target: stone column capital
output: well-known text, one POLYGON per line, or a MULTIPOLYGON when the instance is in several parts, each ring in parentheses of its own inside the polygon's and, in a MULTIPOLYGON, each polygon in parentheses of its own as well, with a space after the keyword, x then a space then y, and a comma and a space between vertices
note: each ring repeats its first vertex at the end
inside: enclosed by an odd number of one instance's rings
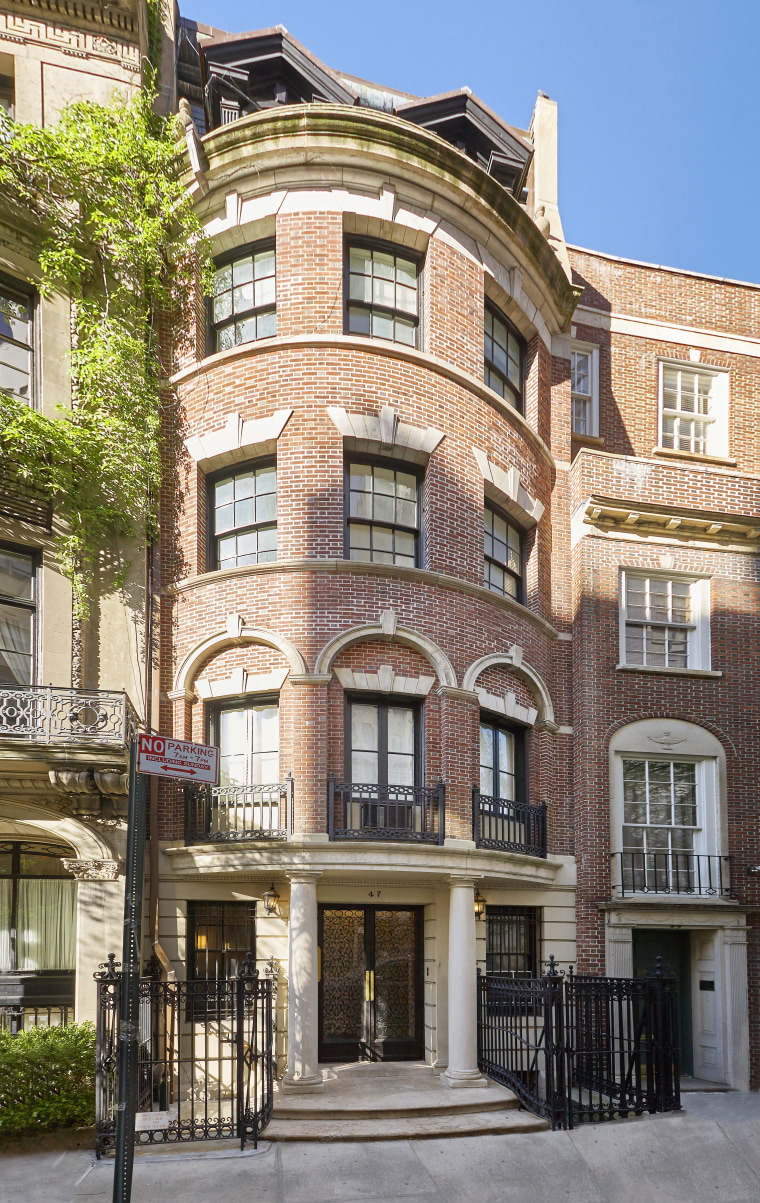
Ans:
POLYGON ((484 874, 470 873, 461 873, 463 874, 452 873, 447 877, 447 881, 450 887, 465 887, 474 888, 479 882, 483 880, 484 874))
POLYGON ((120 863, 115 860, 99 860, 69 859, 61 858, 64 868, 80 881, 114 881, 118 880, 120 863))
POLYGON ((287 680, 291 685, 329 685, 332 679, 332 673, 290 673, 287 680))
POLYGON ((439 697, 468 703, 474 705, 479 705, 479 697, 477 692, 453 686, 442 685, 437 688, 436 692, 439 697))
POLYGON ((287 874, 291 884, 306 884, 315 883, 323 874, 321 870, 299 870, 295 871, 289 872, 287 874))

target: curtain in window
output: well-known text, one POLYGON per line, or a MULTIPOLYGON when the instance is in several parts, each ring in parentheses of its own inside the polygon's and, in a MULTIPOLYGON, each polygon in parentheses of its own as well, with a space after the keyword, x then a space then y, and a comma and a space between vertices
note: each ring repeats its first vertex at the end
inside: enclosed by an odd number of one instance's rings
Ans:
POLYGON ((12 896, 12 880, 0 880, 0 972, 7 972, 10 968, 10 931, 12 896))
POLYGON ((21 879, 19 884, 17 943, 19 970, 75 970, 76 924, 76 882, 71 880, 21 879))

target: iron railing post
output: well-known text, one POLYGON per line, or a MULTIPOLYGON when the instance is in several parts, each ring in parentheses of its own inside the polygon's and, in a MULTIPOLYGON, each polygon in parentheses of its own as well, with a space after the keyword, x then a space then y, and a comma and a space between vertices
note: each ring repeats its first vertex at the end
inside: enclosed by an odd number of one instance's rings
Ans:
POLYGON ((438 828, 438 843, 442 846, 445 840, 445 785, 443 781, 439 781, 437 788, 438 828))
POLYGON ((476 847, 479 847, 480 841, 480 815, 479 811, 480 805, 480 791, 478 786, 474 785, 472 789, 472 824, 473 840, 476 847))
POLYGON ((328 781, 328 832, 330 841, 334 840, 335 826, 335 818, 334 814, 335 804, 335 780, 331 777, 328 781))
POLYGON ((293 826, 293 802, 294 786, 292 774, 289 773, 286 780, 286 816, 285 829, 288 833, 288 837, 292 836, 293 826))
POLYGON ((241 973, 236 980, 236 1005, 235 1009, 236 1037, 236 1113, 237 1133, 240 1140, 240 1150, 244 1149, 246 1136, 245 1125, 244 1085, 245 1051, 245 979, 241 973))

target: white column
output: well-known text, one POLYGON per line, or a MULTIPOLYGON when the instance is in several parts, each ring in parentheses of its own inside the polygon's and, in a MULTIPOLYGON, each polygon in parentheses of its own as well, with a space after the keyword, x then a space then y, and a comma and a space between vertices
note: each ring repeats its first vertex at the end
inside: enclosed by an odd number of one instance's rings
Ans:
POLYGON ((448 1068, 440 1079, 449 1088, 486 1087, 489 1081, 479 1072, 477 1064, 477 987, 476 936, 474 902, 475 878, 451 877, 450 882, 448 984, 448 1068))
POLYGON ((77 1022, 97 1019, 97 989, 93 976, 99 965, 106 962, 109 953, 114 953, 117 961, 121 961, 123 932, 124 878, 110 880, 106 877, 99 879, 94 875, 98 872, 97 866, 107 862, 82 862, 71 862, 91 867, 88 870, 73 870, 78 879, 77 886, 77 926, 75 1011, 77 1022), (85 871, 91 876, 82 876, 85 871))
POLYGON ((316 885, 319 873, 301 872, 290 876, 288 1015, 288 1058, 286 1074, 280 1088, 287 1092, 310 1093, 324 1090, 322 1076, 318 1068, 318 941, 316 885))

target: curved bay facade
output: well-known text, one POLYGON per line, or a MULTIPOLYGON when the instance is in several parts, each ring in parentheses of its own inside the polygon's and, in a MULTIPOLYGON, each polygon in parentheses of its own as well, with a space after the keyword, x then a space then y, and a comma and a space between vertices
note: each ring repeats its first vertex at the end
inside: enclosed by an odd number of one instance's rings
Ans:
POLYGON ((175 736, 220 743, 222 785, 202 796, 165 805, 164 894, 175 921, 178 959, 198 957, 197 903, 213 904, 219 924, 237 913, 230 907, 274 885, 279 913, 258 919, 257 957, 275 956, 288 980, 287 1085, 315 1088, 319 1057, 424 1058, 448 1070, 451 1083, 474 1081, 474 980, 477 963, 535 973, 547 948, 564 961, 573 961, 573 884, 561 705, 569 657, 561 636, 568 609, 552 567, 551 513, 558 472, 550 445, 569 440, 569 413, 553 417, 551 339, 567 325, 576 296, 549 243, 505 188, 438 137, 386 113, 326 106, 279 108, 215 130, 198 144, 203 167, 190 182, 216 259, 214 297, 188 330, 173 383, 185 424, 178 472, 185 488, 176 546, 177 579, 164 598, 174 646, 174 678, 165 680, 175 736), (471 978, 470 998, 459 999, 446 983, 471 978), (448 1032, 467 1028, 467 1041, 453 1057, 448 1032), (492 918, 475 919, 476 892, 492 918))

